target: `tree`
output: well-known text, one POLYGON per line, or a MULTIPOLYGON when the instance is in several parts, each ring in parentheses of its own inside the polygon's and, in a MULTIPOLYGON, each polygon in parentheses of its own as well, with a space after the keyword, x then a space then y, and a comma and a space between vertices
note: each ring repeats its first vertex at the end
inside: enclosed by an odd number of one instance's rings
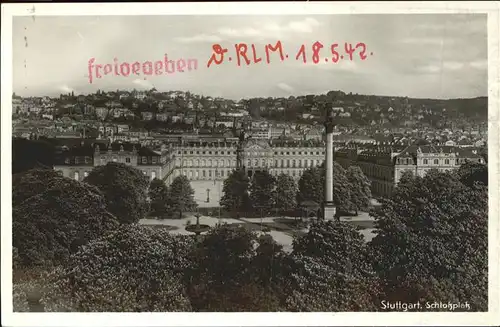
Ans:
POLYGON ((375 310, 379 304, 374 300, 379 297, 378 287, 379 283, 372 269, 367 247, 360 233, 351 224, 334 221, 319 221, 312 224, 308 233, 294 240, 292 254, 289 259, 289 275, 285 292, 288 296, 286 300, 287 309, 293 311, 366 311, 375 310))
POLYGON ((151 181, 149 189, 149 196, 151 205, 151 213, 157 217, 162 218, 171 213, 171 202, 169 196, 169 192, 168 188, 162 180, 156 178, 151 181))
POLYGON ((136 223, 146 215, 149 210, 147 200, 147 191, 149 184, 148 178, 139 170, 121 163, 109 162, 107 165, 95 167, 83 181, 96 186, 104 193, 106 199, 108 210, 118 218, 121 223, 136 223))
POLYGON ((316 167, 312 167, 305 170, 299 180, 298 187, 297 202, 301 203, 305 201, 313 201, 321 205, 323 204, 324 200, 324 180, 322 177, 322 169, 316 167))
POLYGON ((488 169, 487 165, 480 163, 470 162, 470 161, 461 165, 460 168, 456 171, 459 179, 462 183, 470 187, 476 182, 481 183, 486 186, 488 186, 488 169))
POLYGON ((12 138, 12 173, 14 174, 26 171, 27 170, 37 168, 43 168, 52 169, 55 151, 55 149, 53 145, 46 141, 41 139, 37 140, 31 140, 12 138))
POLYGON ((272 269, 278 266, 269 265, 273 257, 278 258, 280 251, 279 246, 269 249, 270 242, 264 245, 264 241, 258 238, 255 233, 239 225, 221 224, 211 229, 191 255, 193 262, 190 269, 186 270, 185 281, 193 308, 197 311, 274 311, 278 310, 280 301, 277 295, 277 288, 273 288, 269 285, 280 278, 272 278, 272 269))
POLYGON ((20 204, 30 197, 40 194, 47 190, 60 185, 63 176, 58 172, 51 169, 30 169, 32 170, 25 171, 21 173, 13 174, 12 179, 12 205, 14 207, 20 204))
POLYGON ((294 179, 290 176, 282 173, 278 176, 276 184, 275 201, 276 207, 281 210, 285 211, 287 210, 294 209, 297 205, 296 201, 297 195, 297 187, 294 179))
POLYGON ((487 282, 488 274, 487 265, 488 191, 485 185, 478 183, 468 186, 462 183, 455 174, 430 171, 423 177, 413 177, 407 176, 399 182, 391 198, 382 200, 382 205, 371 213, 376 221, 377 235, 371 242, 376 272, 387 282, 386 293, 387 298, 397 298, 406 301, 421 300, 423 295, 430 301, 448 298, 456 298, 463 302, 468 301, 475 310, 487 310, 487 282))
MULTIPOLYGON (((13 247, 16 248, 21 266, 27 266, 64 263, 70 254, 76 252, 80 246, 115 229, 118 223, 116 218, 107 211, 104 196, 98 189, 90 185, 56 175, 43 189, 36 186, 41 192, 30 196, 21 202, 18 196, 13 207, 13 247)), ((20 184, 14 184, 14 194, 22 193, 17 188, 21 187, 26 188, 28 185, 27 181, 34 180, 39 172, 33 173, 29 171, 23 176, 19 176, 20 184)))
POLYGON ((119 229, 103 238, 94 241, 73 256, 66 267, 51 276, 51 286, 43 291, 42 301, 47 304, 47 311, 111 312, 145 312, 192 311, 182 283, 182 274, 189 264, 189 254, 193 245, 192 237, 171 234, 166 230, 143 226, 122 225, 119 229))
POLYGON ((354 207, 357 216, 359 210, 367 210, 369 206, 371 197, 371 188, 370 190, 371 183, 369 179, 364 175, 361 169, 357 166, 350 166, 347 171, 347 179, 350 184, 351 188, 351 201, 354 207))
POLYGON ((248 209, 250 205, 248 190, 249 186, 249 180, 244 170, 233 170, 228 177, 224 180, 223 189, 223 196, 222 196, 219 204, 229 211, 244 211, 248 209))
POLYGON ((266 170, 264 171, 259 171, 255 172, 253 178, 252 182, 250 186, 250 198, 253 208, 256 209, 260 208, 262 210, 267 211, 271 209, 274 205, 274 195, 276 184, 276 179, 266 170))
POLYGON ((184 212, 191 211, 195 209, 197 205, 194 199, 194 191, 187 177, 183 175, 179 175, 181 176, 176 177, 170 186, 169 191, 169 198, 171 206, 172 212, 179 212, 179 219, 181 219, 184 212))

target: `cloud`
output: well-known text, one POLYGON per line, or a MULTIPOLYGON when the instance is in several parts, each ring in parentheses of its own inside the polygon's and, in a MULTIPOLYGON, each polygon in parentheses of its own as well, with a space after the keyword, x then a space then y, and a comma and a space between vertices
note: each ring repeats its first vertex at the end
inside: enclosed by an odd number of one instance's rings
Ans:
POLYGON ((320 24, 316 19, 310 18, 306 18, 305 20, 301 21, 294 21, 289 23, 287 27, 289 30, 297 32, 309 33, 313 32, 315 26, 316 27, 320 25, 320 24))
POLYGON ((133 84, 138 85, 138 86, 148 90, 154 87, 152 83, 149 81, 145 79, 135 79, 133 82, 133 84))
POLYGON ((222 28, 218 29, 218 33, 225 36, 236 37, 251 37, 260 36, 264 33, 254 28, 249 27, 241 29, 229 28, 222 28))
POLYGON ((294 88, 287 84, 282 82, 281 82, 277 84, 277 87, 282 90, 288 92, 293 92, 294 90, 294 88))
POLYGON ((69 93, 74 92, 74 89, 73 89, 66 85, 62 85, 57 89, 64 93, 69 93))
POLYGON ((432 73, 430 74, 438 73, 442 71, 442 67, 437 65, 426 65, 424 66, 419 67, 416 69, 418 72, 425 73, 432 73))
POLYGON ((447 70, 458 70, 462 69, 465 65, 463 62, 459 62, 452 61, 448 62, 444 62, 443 64, 443 67, 447 70))
POLYGON ((484 70, 488 68, 488 62, 485 60, 477 60, 469 63, 469 66, 476 69, 484 70))
POLYGON ((200 34, 195 36, 187 37, 177 37, 173 39, 176 41, 182 43, 195 43, 210 42, 208 43, 219 42, 223 40, 219 36, 213 35, 200 34))
POLYGON ((252 27, 234 28, 223 27, 218 29, 217 31, 221 36, 228 37, 282 37, 286 33, 312 33, 315 27, 322 25, 314 18, 304 18, 306 19, 291 21, 281 25, 275 22, 260 24, 252 27))

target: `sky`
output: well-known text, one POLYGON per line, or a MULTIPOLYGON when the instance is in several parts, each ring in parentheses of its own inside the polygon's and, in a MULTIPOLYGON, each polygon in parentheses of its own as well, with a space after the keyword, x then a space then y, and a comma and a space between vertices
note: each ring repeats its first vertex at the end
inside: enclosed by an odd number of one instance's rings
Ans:
POLYGON ((333 90, 363 94, 416 97, 421 98, 466 98, 487 95, 487 15, 475 14, 408 14, 386 15, 367 15, 249 16, 56 16, 13 17, 13 91, 20 96, 56 96, 62 93, 88 94, 99 90, 144 90, 154 87, 159 91, 182 90, 201 95, 234 99, 257 97, 283 97, 324 93, 333 90), (95 58, 95 64, 113 64, 114 58, 127 63, 163 60, 165 54, 171 59, 198 59, 198 70, 159 76, 122 76, 108 75, 89 83, 88 63, 90 58, 95 58), (235 43, 253 44, 263 60, 257 64, 237 66, 235 43), (274 44, 279 40, 289 58, 281 62, 275 53, 269 64, 265 62, 264 45, 274 44), (215 42, 228 49, 224 63, 206 68, 215 42), (361 60, 358 49, 351 62, 343 49, 346 42, 354 47, 361 41, 366 45, 366 60, 361 60), (324 44, 318 65, 311 62, 311 47, 316 40, 324 44), (330 46, 334 43, 340 44, 337 49, 345 58, 333 64, 330 46), (306 64, 294 58, 303 43, 308 57, 306 64))

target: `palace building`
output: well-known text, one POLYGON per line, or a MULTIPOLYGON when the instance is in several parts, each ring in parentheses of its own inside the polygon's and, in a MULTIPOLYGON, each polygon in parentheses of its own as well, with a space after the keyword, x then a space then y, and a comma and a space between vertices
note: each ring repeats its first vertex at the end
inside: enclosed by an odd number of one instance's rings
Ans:
POLYGON ((61 172, 66 177, 81 181, 85 178, 94 167, 98 166, 105 165, 109 162, 117 162, 129 165, 142 171, 144 175, 151 179, 157 178, 162 179, 169 183, 173 180, 172 173, 175 168, 175 162, 171 151, 169 151, 165 145, 156 151, 138 144, 130 143, 117 143, 95 142, 89 143, 81 142, 81 144, 70 147, 66 146, 60 147, 56 154, 54 169, 61 172))
MULTIPOLYGON (((324 146, 321 142, 313 141, 296 141, 253 139, 247 139, 243 145, 244 161, 245 168, 250 178, 256 171, 267 169, 271 174, 276 176, 283 173, 299 179, 305 169, 321 164, 324 159, 324 146)), ((175 176, 183 174, 190 180, 224 180, 237 166, 237 154, 238 141, 233 138, 229 139, 215 139, 184 140, 174 147, 176 172, 173 172, 175 176)))
POLYGON ((457 169, 463 164, 468 161, 484 163, 484 159, 473 150, 450 146, 422 145, 424 146, 413 145, 403 148, 384 146, 374 146, 368 149, 364 149, 355 147, 348 147, 335 151, 335 161, 345 168, 354 165, 359 166, 365 175, 369 178, 372 183, 372 193, 376 196, 389 197, 405 171, 409 171, 414 175, 422 177, 431 169, 436 169, 440 171, 448 171, 457 169))
MULTIPOLYGON (((168 186, 178 175, 185 175, 190 181, 204 180, 208 181, 223 180, 237 167, 237 155, 238 139, 221 137, 207 137, 205 138, 181 138, 175 142, 171 142, 168 146, 164 144, 158 149, 154 150, 150 147, 135 143, 109 143, 96 141, 61 147, 56 156, 54 169, 62 172, 64 176, 78 180, 83 180, 94 167, 107 164, 109 162, 120 162, 134 167, 140 170, 151 179, 158 178, 164 180, 168 186)), ((314 140, 303 141, 252 139, 244 141, 243 147, 245 168, 250 179, 256 171, 266 169, 273 175, 277 176, 282 173, 289 175, 298 180, 305 169, 322 164, 324 160, 324 146, 322 142, 314 140)))

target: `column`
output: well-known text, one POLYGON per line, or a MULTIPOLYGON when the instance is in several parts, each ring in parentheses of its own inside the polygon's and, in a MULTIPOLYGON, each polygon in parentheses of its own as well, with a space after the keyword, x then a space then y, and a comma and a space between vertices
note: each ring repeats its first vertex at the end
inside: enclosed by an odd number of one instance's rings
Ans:
POLYGON ((325 188, 325 197, 326 205, 333 205, 333 133, 328 133, 326 136, 325 164, 326 169, 325 188))

